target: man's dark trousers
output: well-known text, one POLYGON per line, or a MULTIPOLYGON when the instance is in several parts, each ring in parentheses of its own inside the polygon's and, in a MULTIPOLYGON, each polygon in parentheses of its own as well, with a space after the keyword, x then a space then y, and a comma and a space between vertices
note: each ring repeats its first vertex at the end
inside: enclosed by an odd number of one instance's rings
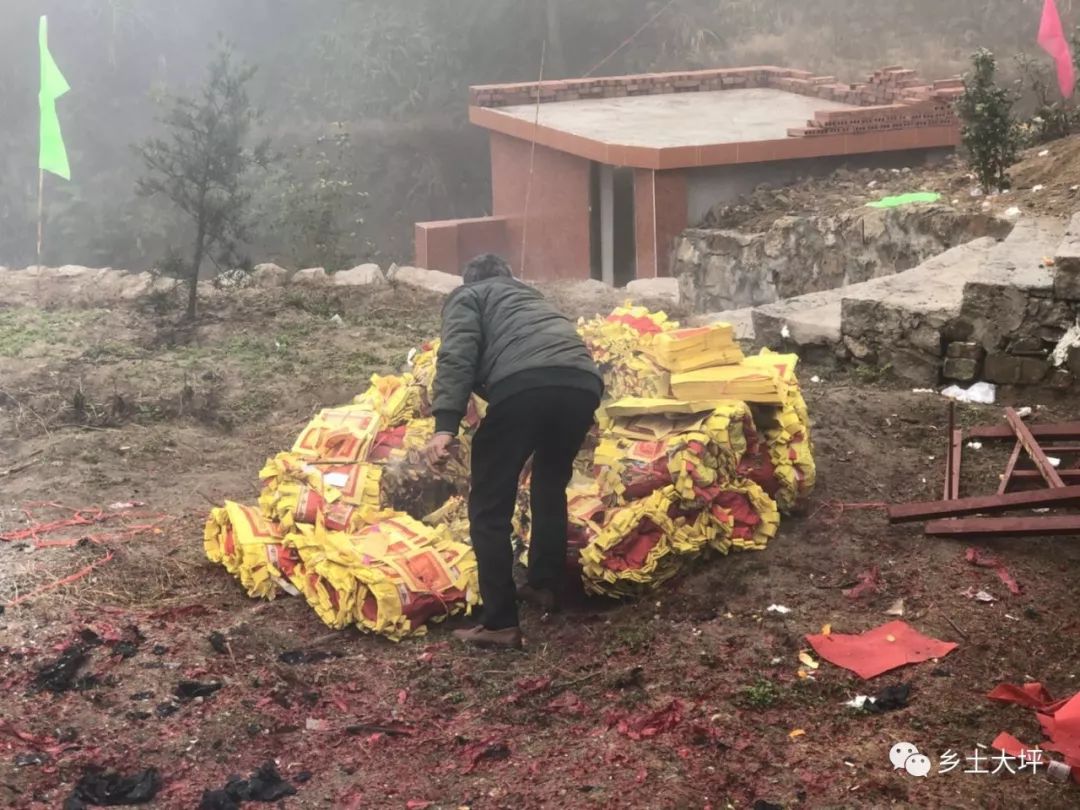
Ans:
POLYGON ((567 548, 567 487, 572 474, 573 461, 593 423, 598 401, 596 395, 581 389, 565 387, 546 387, 522 391, 491 407, 473 439, 471 467, 472 483, 469 506, 471 536, 478 563, 480 591, 483 603, 482 625, 492 630, 518 626, 516 588, 513 578, 512 522, 520 474, 529 457, 533 457, 531 476, 531 535, 527 581, 532 587, 558 590, 565 571, 567 548))

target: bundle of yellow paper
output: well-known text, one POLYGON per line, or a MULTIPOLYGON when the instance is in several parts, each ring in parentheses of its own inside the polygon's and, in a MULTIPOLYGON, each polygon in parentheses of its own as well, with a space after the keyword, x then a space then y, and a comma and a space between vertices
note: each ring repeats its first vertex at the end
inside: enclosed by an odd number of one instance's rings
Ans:
POLYGON ((250 597, 273 599, 280 590, 295 592, 288 581, 299 564, 298 556, 284 545, 284 533, 279 525, 268 520, 257 508, 226 501, 224 507, 212 509, 204 531, 204 550, 211 561, 221 564, 240 581, 250 597))
POLYGON ((671 379, 671 388, 676 398, 693 401, 708 400, 736 400, 748 402, 782 405, 786 397, 787 385, 773 365, 752 361, 756 358, 748 358, 736 365, 710 367, 673 375, 671 379))
POLYGON ((658 336, 676 328, 677 324, 670 321, 664 313, 653 313, 643 307, 626 307, 615 308, 610 315, 580 322, 578 330, 603 373, 608 396, 616 398, 628 396, 666 397, 669 393, 669 374, 652 358, 644 353, 658 336))
MULTIPOLYGON (((797 357, 769 352, 743 358, 727 324, 682 331, 663 314, 625 306, 578 326, 605 378, 608 399, 577 461, 569 495, 568 560, 589 591, 618 597, 646 592, 670 579, 703 550, 760 549, 776 534, 780 508, 788 510, 809 493, 815 477, 808 413, 795 374, 797 357)), ((470 443, 484 413, 485 403, 473 396, 452 462, 433 472, 421 461, 422 448, 435 429, 430 407, 439 344, 436 339, 412 354, 402 376, 373 376, 369 388, 344 407, 324 409, 303 429, 292 450, 271 458, 262 471, 263 487, 258 509, 229 502, 211 512, 204 533, 205 554, 237 577, 250 595, 269 599, 282 591, 302 595, 325 622, 334 627, 356 626, 396 639, 423 632, 424 624, 470 608, 478 602, 475 558, 470 546, 466 500, 470 443)), ((526 548, 531 538, 528 474, 521 480, 512 529, 526 548)))
POLYGON ((587 591, 616 597, 637 595, 655 589, 678 573, 686 560, 698 554, 710 540, 711 522, 703 511, 686 512, 677 505, 674 492, 669 489, 661 489, 644 498, 606 514, 606 521, 599 533, 581 552, 583 582, 587 591))
POLYGON ((334 532, 306 525, 285 537, 285 545, 296 548, 312 587, 303 590, 308 602, 328 626, 340 629, 352 623, 395 640, 425 633, 425 623, 470 610, 477 602, 476 562, 471 547, 453 540, 445 527, 432 528, 399 513, 387 512, 374 516, 372 523, 356 532, 334 532))
POLYGON ((662 367, 674 373, 682 373, 713 366, 735 364, 745 359, 741 349, 734 339, 732 324, 717 323, 707 326, 681 329, 663 333, 656 337, 648 351, 662 367))

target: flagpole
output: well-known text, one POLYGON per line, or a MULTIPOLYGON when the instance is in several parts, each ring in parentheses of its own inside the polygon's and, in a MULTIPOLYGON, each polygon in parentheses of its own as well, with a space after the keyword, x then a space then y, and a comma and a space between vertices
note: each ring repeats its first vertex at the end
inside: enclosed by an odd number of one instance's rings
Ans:
POLYGON ((44 179, 44 170, 39 168, 38 207, 37 249, 37 267, 41 268, 43 245, 43 201, 44 179))

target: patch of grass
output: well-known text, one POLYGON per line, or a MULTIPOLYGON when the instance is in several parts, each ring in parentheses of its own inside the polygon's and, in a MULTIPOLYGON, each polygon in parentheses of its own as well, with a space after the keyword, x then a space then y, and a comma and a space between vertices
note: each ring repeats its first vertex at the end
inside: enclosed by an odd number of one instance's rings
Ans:
POLYGON ((653 628, 646 622, 632 622, 614 628, 606 648, 606 653, 627 652, 636 653, 647 649, 652 643, 654 636, 653 628))
POLYGON ((278 393, 269 389, 251 389, 232 405, 230 409, 241 422, 246 422, 260 419, 271 413, 278 401, 278 393))
POLYGON ((763 709, 772 707, 780 700, 781 694, 780 690, 774 682, 764 679, 758 679, 755 683, 743 687, 738 694, 737 702, 746 707, 750 708, 763 709))
POLYGON ((881 366, 861 363, 856 365, 852 369, 851 374, 854 380, 860 384, 865 385, 876 385, 889 377, 892 369, 892 363, 881 366))
POLYGON ((336 314, 340 314, 342 308, 337 296, 322 290, 304 290, 294 289, 287 293, 285 299, 286 306, 320 317, 329 319, 336 314))
POLYGON ((127 344, 110 341, 106 341, 90 347, 82 354, 81 359, 91 363, 100 361, 140 359, 143 353, 127 344))
POLYGON ((57 347, 71 348, 78 345, 85 339, 82 333, 87 326, 99 321, 108 314, 105 310, 67 310, 61 309, 49 311, 26 307, 28 308, 0 309, 0 356, 19 358, 34 356, 55 356, 57 347))
POLYGON ((387 364, 384 358, 364 350, 350 353, 342 358, 341 369, 345 376, 354 377, 364 379, 383 368, 387 364))

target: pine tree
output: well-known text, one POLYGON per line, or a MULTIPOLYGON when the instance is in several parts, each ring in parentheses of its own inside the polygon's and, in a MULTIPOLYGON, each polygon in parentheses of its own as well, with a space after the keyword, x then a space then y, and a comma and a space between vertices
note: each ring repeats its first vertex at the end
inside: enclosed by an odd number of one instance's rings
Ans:
POLYGON ((246 240, 251 194, 247 181, 251 170, 268 166, 269 143, 264 141, 252 149, 246 146, 258 113, 251 103, 246 88, 255 71, 253 67, 236 65, 230 49, 224 44, 211 62, 206 82, 198 98, 175 97, 170 111, 161 121, 169 130, 168 138, 152 138, 136 148, 148 173, 137 181, 137 192, 144 196, 162 195, 194 224, 195 238, 190 264, 185 268, 189 289, 186 317, 192 321, 196 315, 198 278, 205 259, 216 257, 220 265, 236 259, 238 246, 246 240))
POLYGON ((957 102, 957 110, 962 122, 962 138, 969 162, 985 192, 1007 189, 1010 185, 1006 169, 1017 161, 1019 138, 1012 111, 1015 99, 1012 93, 996 84, 996 59, 989 50, 981 49, 972 56, 973 72, 965 76, 964 93, 957 102))

